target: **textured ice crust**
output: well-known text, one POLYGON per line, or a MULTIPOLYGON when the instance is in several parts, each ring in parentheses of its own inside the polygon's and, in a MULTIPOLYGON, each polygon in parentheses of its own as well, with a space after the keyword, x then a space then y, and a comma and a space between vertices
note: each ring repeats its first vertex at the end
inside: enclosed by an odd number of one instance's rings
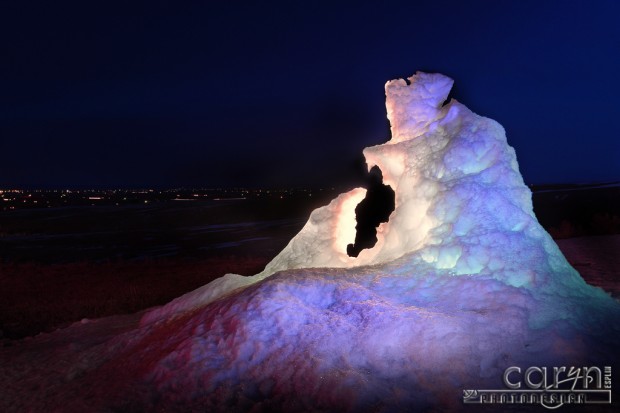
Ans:
POLYGON ((355 207, 366 193, 359 187, 314 211, 305 227, 261 273, 251 279, 230 275, 145 316, 142 324, 151 329, 151 322, 194 312, 181 331, 179 326, 171 334, 177 344, 164 359, 154 362, 148 376, 168 407, 193 396, 213 411, 405 411, 414 408, 442 411, 462 408, 463 388, 504 388, 500 377, 507 366, 613 365, 617 360, 620 308, 606 293, 585 283, 534 217, 529 189, 523 183, 513 149, 507 144, 504 129, 493 120, 476 115, 454 100, 443 106, 453 82, 443 75, 419 73, 406 80, 396 80, 386 83, 387 112, 393 129, 390 142, 363 150, 369 167, 379 166, 396 195, 396 207, 388 222, 379 227, 377 245, 354 258, 346 256, 346 245, 355 238, 355 207), (197 393, 178 392, 174 389, 194 389, 197 393))
POLYGON ((503 388, 501 377, 505 368, 514 365, 523 367, 548 365, 571 366, 608 365, 614 361, 614 347, 620 343, 609 334, 617 327, 618 306, 601 290, 588 288, 552 294, 515 287, 488 276, 456 277, 421 260, 414 263, 398 260, 385 266, 350 269, 306 269, 281 272, 226 299, 214 302, 190 318, 167 339, 176 343, 165 358, 150 366, 148 379, 163 398, 157 402, 169 408, 195 396, 210 411, 302 411, 427 411, 446 411, 462 409, 462 390, 472 388, 503 388))
POLYGON ((410 78, 386 83, 387 110, 392 126, 392 141, 364 150, 369 167, 377 164, 396 195, 396 207, 389 220, 379 228, 377 245, 354 258, 346 256, 346 245, 355 239, 355 206, 365 195, 364 189, 354 189, 314 212, 303 229, 260 275, 245 277, 230 274, 143 316, 139 326, 104 343, 87 346, 84 342, 99 342, 84 332, 90 324, 73 326, 50 337, 35 339, 31 347, 70 343, 69 350, 55 352, 46 359, 27 347, 11 354, 22 370, 28 365, 47 380, 40 380, 36 397, 18 397, 33 387, 21 371, 4 373, 13 390, 0 404, 10 411, 56 411, 337 412, 348 411, 371 412, 447 411, 463 409, 463 389, 504 388, 500 377, 508 366, 618 366, 620 306, 602 290, 587 285, 567 261, 533 215, 530 190, 523 184, 513 149, 508 146, 503 128, 492 120, 478 116, 454 100, 442 107, 453 81, 443 75, 419 73, 410 78))

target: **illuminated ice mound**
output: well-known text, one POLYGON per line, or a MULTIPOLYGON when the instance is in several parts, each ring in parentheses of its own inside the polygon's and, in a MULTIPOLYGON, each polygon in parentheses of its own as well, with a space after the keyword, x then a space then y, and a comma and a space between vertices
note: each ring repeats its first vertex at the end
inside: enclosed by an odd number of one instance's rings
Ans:
POLYGON ((419 72, 406 80, 400 79, 390 81, 385 85, 387 114, 391 127, 391 140, 384 144, 366 148, 364 154, 369 169, 379 166, 385 183, 395 191, 395 208, 388 221, 377 228, 377 243, 373 248, 364 250, 355 258, 347 255, 347 245, 354 241, 356 233, 356 207, 366 196, 365 188, 357 188, 336 198, 328 205, 313 211, 306 225, 266 267, 264 271, 251 278, 230 274, 148 315, 146 321, 205 304, 236 288, 254 283, 279 271, 306 268, 349 268, 387 263, 404 256, 411 265, 411 273, 421 268, 456 276, 479 276, 490 277, 512 286, 549 291, 586 288, 583 279, 568 263, 551 237, 539 224, 533 212, 531 192, 523 182, 513 148, 508 145, 504 129, 494 120, 477 115, 454 99, 444 105, 453 84, 453 80, 443 75, 419 72))
MULTIPOLYGON (((315 210, 304 228, 261 274, 249 278, 231 274, 145 314, 135 329, 97 346, 72 344, 77 367, 69 366, 58 356, 41 364, 50 377, 61 377, 38 392, 46 396, 12 404, 29 411, 47 411, 61 405, 66 411, 331 412, 376 412, 447 411, 463 409, 463 389, 504 388, 501 375, 508 366, 618 366, 620 305, 601 289, 588 286, 567 261, 533 214, 530 192, 523 182, 513 149, 506 142, 504 130, 496 121, 476 115, 454 99, 443 107, 453 82, 443 75, 419 73, 407 80, 393 80, 386 84, 387 110, 392 127, 392 139, 388 143, 363 150, 369 166, 377 165, 395 193, 395 208, 388 222, 378 227, 377 244, 354 258, 348 256, 345 247, 355 239, 355 207, 367 194, 362 187, 341 195, 326 206, 315 210)), ((57 340, 80 343, 88 336, 79 332, 83 326, 75 326, 59 332, 57 340)))
MULTIPOLYGON (((476 115, 454 99, 443 107, 452 86, 452 79, 439 74, 417 73, 406 81, 401 79, 386 83, 387 112, 391 125, 392 139, 385 144, 367 148, 363 151, 369 168, 379 166, 385 183, 395 191, 395 209, 389 220, 378 228, 378 243, 371 249, 363 250, 357 258, 349 257, 345 247, 355 239, 355 207, 364 197, 365 191, 362 187, 342 195, 328 206, 314 211, 308 223, 281 253, 267 266, 263 276, 285 269, 317 267, 350 267, 385 263, 412 252, 435 268, 449 270, 456 275, 494 274, 512 284, 530 286, 545 280, 536 280, 534 273, 521 271, 528 261, 535 260, 533 267, 539 269, 542 263, 536 253, 543 254, 545 266, 567 267, 566 263, 557 247, 538 223, 533 213, 530 190, 525 186, 519 171, 514 150, 507 144, 504 130, 496 121, 476 115)), ((580 278, 572 270, 573 278, 580 278)))

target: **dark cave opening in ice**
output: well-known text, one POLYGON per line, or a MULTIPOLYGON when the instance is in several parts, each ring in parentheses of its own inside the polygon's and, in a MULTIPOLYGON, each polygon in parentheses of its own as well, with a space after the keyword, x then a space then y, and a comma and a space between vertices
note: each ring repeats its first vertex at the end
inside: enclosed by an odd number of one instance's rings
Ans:
POLYGON ((355 207, 356 223, 356 234, 354 243, 347 246, 347 254, 351 257, 357 257, 362 250, 373 248, 377 241, 377 227, 382 223, 388 222, 390 215, 395 210, 395 191, 388 185, 383 184, 383 178, 381 170, 375 165, 369 172, 366 197, 355 207))

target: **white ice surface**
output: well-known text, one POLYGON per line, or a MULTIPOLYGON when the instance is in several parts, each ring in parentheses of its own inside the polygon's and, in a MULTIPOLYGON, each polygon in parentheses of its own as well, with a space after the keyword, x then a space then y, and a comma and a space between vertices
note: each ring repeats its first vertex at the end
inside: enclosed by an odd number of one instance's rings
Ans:
POLYGON ((530 190, 523 184, 513 149, 507 144, 503 128, 492 120, 478 116, 454 100, 442 107, 453 81, 443 75, 418 73, 408 80, 389 81, 386 87, 388 115, 392 124, 392 141, 364 150, 369 166, 378 165, 396 194, 396 207, 388 222, 380 227, 377 246, 351 259, 344 250, 355 236, 354 208, 364 195, 364 189, 356 189, 313 212, 307 224, 262 273, 252 277, 228 275, 144 315, 139 322, 133 319, 115 335, 101 337, 101 331, 121 321, 103 320, 80 324, 0 350, 1 359, 12 357, 13 363, 0 366, 0 383, 11 391, 0 402, 4 411, 253 411, 367 411, 372 412, 461 410, 463 389, 502 388, 501 375, 507 366, 572 365, 616 365, 620 346, 620 306, 602 290, 587 285, 567 261, 533 215, 530 190))

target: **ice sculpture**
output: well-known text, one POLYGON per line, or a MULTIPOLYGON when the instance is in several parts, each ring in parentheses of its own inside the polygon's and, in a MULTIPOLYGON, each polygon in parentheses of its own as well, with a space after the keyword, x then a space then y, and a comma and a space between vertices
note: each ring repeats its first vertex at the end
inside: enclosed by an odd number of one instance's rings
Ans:
POLYGON ((328 205, 313 211, 305 226, 261 273, 250 279, 231 274, 193 293, 196 300, 178 299, 150 316, 156 317, 185 309, 190 305, 205 304, 233 289, 258 281, 279 271, 306 268, 349 268, 387 263, 407 255, 412 262, 422 261, 430 268, 454 275, 483 275, 493 277, 515 286, 550 288, 559 283, 576 288, 586 283, 567 262, 557 246, 538 222, 533 212, 530 189, 523 182, 513 148, 508 145, 504 129, 496 121, 475 114, 454 99, 444 105, 454 82, 445 75, 419 72, 406 80, 396 79, 385 84, 387 114, 391 125, 392 138, 384 144, 366 148, 364 154, 369 169, 377 165, 383 174, 383 181, 395 191, 395 208, 388 221, 377 228, 377 242, 373 248, 362 250, 357 258, 347 255, 347 245, 355 240, 355 208, 365 198, 365 188, 357 188, 339 196, 328 205))
POLYGON ((455 411, 463 408, 463 389, 502 388, 502 374, 508 366, 617 366, 620 343, 620 305, 601 289, 589 286, 569 264, 533 215, 530 190, 523 183, 513 149, 507 143, 503 128, 495 121, 476 115, 454 99, 443 106, 453 82, 441 74, 418 73, 407 80, 396 80, 386 83, 387 112, 393 129, 390 142, 363 150, 368 166, 379 166, 385 182, 395 191, 395 208, 388 221, 379 226, 376 245, 351 258, 345 249, 355 239, 355 208, 367 194, 364 188, 354 189, 313 212, 304 228, 261 273, 251 278, 230 274, 142 316, 140 324, 109 340, 92 325, 75 325, 48 338, 39 338, 10 354, 21 371, 0 372, 0 377, 21 377, 27 367, 40 376, 38 397, 19 398, 33 388, 31 380, 12 379, 9 394, 0 404, 14 411, 134 411, 299 412, 455 411), (52 348, 44 359, 32 348, 52 348))

